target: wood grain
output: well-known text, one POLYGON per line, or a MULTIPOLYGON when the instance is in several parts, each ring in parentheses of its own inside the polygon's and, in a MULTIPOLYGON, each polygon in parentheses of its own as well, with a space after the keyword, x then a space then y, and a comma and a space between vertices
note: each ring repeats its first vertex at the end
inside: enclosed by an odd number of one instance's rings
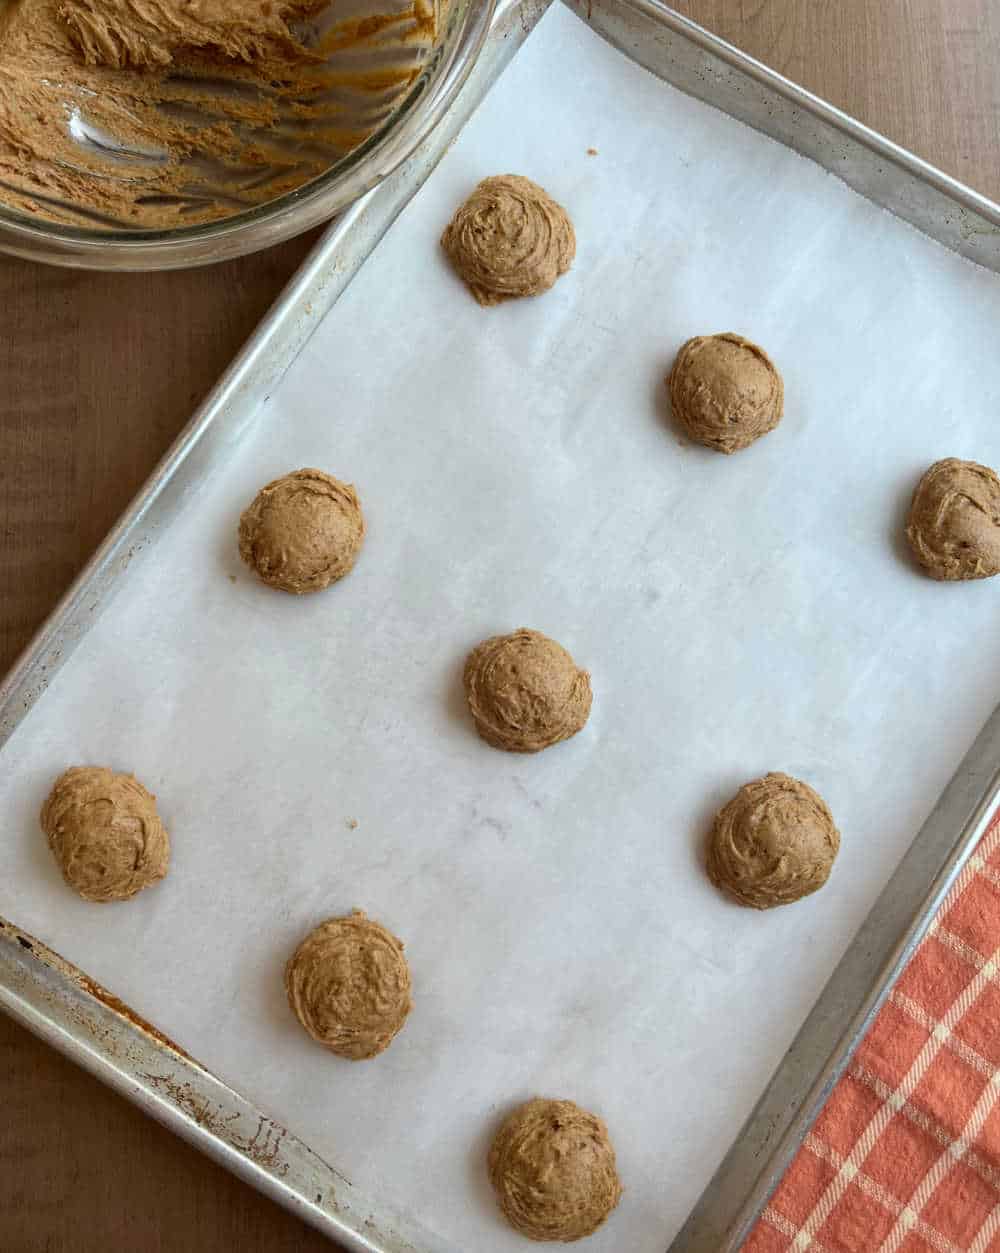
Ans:
MULTIPOLYGON (((308 238, 255 257, 196 272, 143 276, 82 275, 0 258, 0 367, 5 384, 0 400, 0 671, 9 665, 149 472, 308 249, 308 238)), ((329 1245, 0 1016, 0 1247, 8 1253, 102 1253, 122 1249, 144 1253, 319 1250, 329 1245)), ((678 10, 985 193, 1000 200, 1000 5, 986 0, 674 0, 678 10)))
POLYGON ((1000 7, 989 0, 794 0, 673 0, 673 7, 825 99, 982 192, 1000 201, 1000 174, 995 157, 1000 136, 1000 7))

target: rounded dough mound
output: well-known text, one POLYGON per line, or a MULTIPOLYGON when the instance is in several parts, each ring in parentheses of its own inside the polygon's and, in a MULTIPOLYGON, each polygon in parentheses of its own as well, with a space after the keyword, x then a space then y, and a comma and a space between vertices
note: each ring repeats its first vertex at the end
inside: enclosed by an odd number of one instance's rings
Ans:
POLYGON ((841 840, 829 809, 821 798, 810 786, 782 773, 771 773, 744 786, 716 817, 709 850, 708 873, 714 883, 742 903, 760 910, 791 903, 820 889, 827 881, 841 840))
POLYGON ((990 577, 1000 573, 1000 480, 993 470, 979 463, 949 458, 935 463, 924 474, 914 492, 906 534, 917 559, 930 576, 939 580, 963 580, 990 577))
POLYGON ((589 673, 578 668, 569 653, 556 642, 537 631, 521 628, 510 634, 486 639, 467 656, 463 676, 467 700, 479 735, 492 746, 512 752, 534 753, 575 735, 586 724, 591 708, 592 696, 589 673))
POLYGON ((507 1117, 494 1138, 489 1154, 489 1173, 502 1213, 517 1231, 535 1241, 573 1241, 594 1233, 617 1205, 623 1192, 617 1172, 615 1154, 603 1121, 570 1101, 536 1098, 525 1103, 507 1117))
POLYGON ((165 876, 169 865, 170 839, 157 813, 154 796, 131 775, 118 773, 103 767, 80 766, 68 769, 56 781, 40 812, 40 824, 66 882, 85 900, 99 902, 128 899, 165 876))
POLYGON ((783 414, 783 382, 780 374, 764 350, 738 334, 726 333, 692 338, 681 347, 667 380, 673 412, 690 437, 700 443, 728 454, 745 447, 777 426, 783 414))
POLYGON ((484 179, 456 212, 440 240, 454 268, 480 304, 488 307, 509 299, 540 294, 551 287, 559 276, 569 269, 575 256, 576 243, 573 226, 564 209, 539 186, 523 176, 505 175, 484 179))
POLYGON ((242 559, 269 585, 295 595, 321 590, 345 576, 353 567, 366 531, 358 497, 353 487, 317 469, 305 468, 278 478, 263 487, 241 517, 239 527, 239 549, 242 559))
POLYGON ((353 1060, 370 1059, 386 1049, 403 1025, 412 1005, 410 972, 403 952, 403 944, 383 926, 367 918, 363 912, 356 910, 349 915, 324 921, 308 934, 287 963, 284 980, 289 1003, 299 1021, 313 1039, 339 1056, 353 1060))

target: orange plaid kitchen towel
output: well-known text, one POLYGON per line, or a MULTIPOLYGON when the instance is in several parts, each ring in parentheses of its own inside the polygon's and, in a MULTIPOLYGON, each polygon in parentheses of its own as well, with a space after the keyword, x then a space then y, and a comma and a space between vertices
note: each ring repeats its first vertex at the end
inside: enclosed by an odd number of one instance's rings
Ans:
POLYGON ((1000 1253, 1000 818, 998 814, 946 899, 927 934, 893 990, 742 1250, 750 1253, 1000 1253))

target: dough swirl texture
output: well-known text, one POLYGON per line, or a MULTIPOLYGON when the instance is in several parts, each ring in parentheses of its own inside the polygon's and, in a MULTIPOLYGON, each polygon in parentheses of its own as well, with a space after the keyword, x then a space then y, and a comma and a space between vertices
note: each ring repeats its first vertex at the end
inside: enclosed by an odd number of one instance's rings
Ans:
POLYGON ((667 380, 674 415, 693 440, 727 454, 744 448, 775 427, 783 415, 783 382, 780 374, 764 350, 738 334, 724 333, 691 338, 680 349, 667 380))
POLYGON ((454 268, 480 304, 488 307, 513 298, 536 295, 550 288, 573 263, 576 245, 574 229, 564 209, 533 181, 518 175, 503 175, 483 179, 457 211, 442 235, 441 242, 454 268))
POLYGON ((1000 480, 994 470, 975 462, 949 458, 935 463, 924 474, 914 492, 906 533, 916 558, 931 577, 947 581, 986 578, 1000 573, 1000 480))
POLYGON ((60 0, 59 15, 68 29, 71 40, 85 65, 146 70, 170 67, 176 58, 192 51, 250 64, 284 56, 318 59, 293 34, 292 23, 310 16, 322 7, 322 0, 200 0, 181 3, 169 0, 60 0))
POLYGON ((614 1152, 604 1121, 570 1101, 536 1098, 525 1103, 509 1115, 496 1134, 489 1153, 488 1170, 502 1212, 515 1229, 532 1240, 569 1242, 588 1236, 600 1226, 617 1205, 622 1193, 614 1152))
POLYGON ((169 865, 170 840, 156 809, 155 797, 130 774, 117 773, 105 767, 80 766, 67 769, 56 781, 40 812, 40 824, 67 884, 85 900, 99 902, 128 899, 165 876, 169 865))
POLYGON ((354 565, 366 531, 359 500, 353 487, 319 470, 305 468, 286 475, 265 485, 241 516, 239 527, 239 549, 242 559, 269 585, 295 595, 324 589, 347 574, 354 565))
POLYGON ((313 1039, 337 1055, 352 1060, 369 1059, 384 1051, 401 1029, 411 1008, 411 979, 401 940, 357 909, 347 916, 332 918, 318 925, 300 944, 286 965, 285 984, 289 1003, 300 1023, 313 1039))
POLYGON ((589 673, 577 667, 569 653, 560 644, 539 632, 521 628, 509 634, 486 639, 470 652, 464 667, 464 685, 468 704, 480 736, 492 746, 512 752, 534 753, 575 735, 585 724, 590 713, 592 696, 589 673))
POLYGON ((821 888, 827 881, 841 840, 829 809, 821 798, 810 786, 782 773, 771 773, 747 784, 718 812, 712 832, 707 867, 712 882, 742 903, 760 909, 791 903, 821 888))

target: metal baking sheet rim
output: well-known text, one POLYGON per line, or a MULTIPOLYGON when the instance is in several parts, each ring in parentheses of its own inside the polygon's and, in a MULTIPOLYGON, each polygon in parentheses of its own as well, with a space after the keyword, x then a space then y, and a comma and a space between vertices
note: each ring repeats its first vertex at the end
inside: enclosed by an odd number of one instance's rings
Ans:
MULTIPOLYGON (((0 749, 110 599, 127 570, 155 547, 156 536, 189 501, 227 448, 237 443, 312 332, 433 168, 546 9, 551 0, 499 0, 489 36, 472 74, 443 121, 408 162, 333 223, 0 686, 0 749)), ((0 919, 0 1008, 199 1148, 319 1229, 361 1253, 446 1253, 441 1239, 357 1195, 347 1180, 92 980, 14 925, 0 919)), ((726 1253, 739 1248, 947 892, 979 841, 1000 798, 1000 708, 984 727, 835 971, 750 1117, 672 1245, 670 1253, 726 1253)), ((1000 273, 1000 207, 653 0, 574 0, 582 18, 620 50, 673 85, 802 152, 862 193, 958 253, 1000 273)))

